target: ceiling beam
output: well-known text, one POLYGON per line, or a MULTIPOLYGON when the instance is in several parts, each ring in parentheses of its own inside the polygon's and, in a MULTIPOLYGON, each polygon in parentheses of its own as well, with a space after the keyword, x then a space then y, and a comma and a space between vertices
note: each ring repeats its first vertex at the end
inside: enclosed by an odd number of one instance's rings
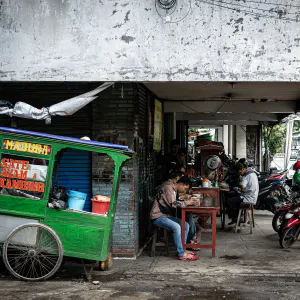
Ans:
POLYGON ((216 120, 223 121, 221 120, 235 121, 233 120, 239 121, 237 120, 244 121, 266 121, 273 122, 280 121, 280 117, 276 114, 272 114, 248 113, 218 113, 214 114, 210 113, 176 113, 176 119, 179 120, 199 120, 203 121, 216 120))
POLYGON ((164 112, 175 112, 198 113, 259 113, 293 113, 296 111, 297 107, 296 101, 278 101, 264 102, 242 101, 164 101, 164 112))
POLYGON ((214 127, 225 125, 258 125, 261 124, 257 121, 235 121, 225 120, 221 121, 217 120, 212 121, 212 120, 203 121, 197 120, 189 120, 188 123, 190 127, 195 127, 205 125, 205 126, 214 127))

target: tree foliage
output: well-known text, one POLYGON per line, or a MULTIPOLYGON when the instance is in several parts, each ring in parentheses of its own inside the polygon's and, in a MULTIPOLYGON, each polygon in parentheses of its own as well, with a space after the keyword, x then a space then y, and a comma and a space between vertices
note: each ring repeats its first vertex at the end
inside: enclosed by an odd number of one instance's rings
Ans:
POLYGON ((286 134, 286 125, 281 125, 277 125, 267 126, 263 126, 262 128, 263 142, 265 151, 264 154, 264 170, 269 169, 270 163, 273 157, 276 153, 280 153, 284 151, 284 147, 286 134))

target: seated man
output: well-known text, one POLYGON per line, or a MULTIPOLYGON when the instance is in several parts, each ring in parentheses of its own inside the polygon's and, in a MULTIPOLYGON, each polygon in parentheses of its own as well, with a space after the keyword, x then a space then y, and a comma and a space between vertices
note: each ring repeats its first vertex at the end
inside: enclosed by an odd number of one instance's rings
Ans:
MULTIPOLYGON (((170 177, 170 179, 163 183, 157 196, 154 202, 150 215, 153 225, 173 231, 173 238, 178 258, 181 260, 197 260, 198 258, 193 252, 184 250, 182 245, 181 232, 181 219, 172 216, 172 209, 175 209, 177 207, 182 207, 186 205, 193 205, 193 200, 177 201, 176 196, 177 191, 181 188, 182 184, 177 182, 180 178, 182 176, 182 172, 178 171, 172 171, 170 177)), ((184 240, 186 244, 186 242, 189 230, 189 225, 186 221, 185 226, 185 236, 184 240)))
POLYGON ((241 187, 241 191, 240 195, 237 194, 236 196, 228 198, 227 202, 228 212, 228 217, 233 220, 227 225, 231 225, 236 224, 240 205, 240 203, 252 204, 255 205, 258 197, 259 187, 258 179, 256 174, 251 168, 247 168, 247 164, 237 163, 236 168, 240 175, 242 175, 241 187))

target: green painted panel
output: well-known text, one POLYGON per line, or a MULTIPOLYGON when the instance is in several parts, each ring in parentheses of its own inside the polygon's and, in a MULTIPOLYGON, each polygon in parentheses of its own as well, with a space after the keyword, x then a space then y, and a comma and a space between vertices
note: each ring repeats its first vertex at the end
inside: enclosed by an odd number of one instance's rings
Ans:
POLYGON ((1 195, 0 198, 0 213, 13 215, 26 217, 43 218, 44 218, 45 210, 47 203, 46 201, 21 198, 11 196, 1 195))
POLYGON ((102 260, 105 260, 107 251, 110 228, 110 218, 108 217, 99 216, 86 213, 86 214, 69 211, 58 211, 54 209, 48 208, 46 210, 46 217, 44 221, 44 224, 52 228, 59 236, 62 242, 64 250, 64 255, 82 258, 102 260))

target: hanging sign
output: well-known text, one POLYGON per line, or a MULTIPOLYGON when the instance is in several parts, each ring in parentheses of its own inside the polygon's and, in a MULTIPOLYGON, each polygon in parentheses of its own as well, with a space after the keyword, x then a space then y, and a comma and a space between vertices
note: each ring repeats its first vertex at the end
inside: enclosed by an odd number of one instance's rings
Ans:
POLYGON ((154 122, 154 137, 153 150, 157 151, 161 151, 162 131, 162 127, 163 123, 162 118, 162 104, 160 101, 156 100, 155 101, 154 122))
MULTIPOLYGON (((2 158, 0 166, 0 188, 12 189, 29 191, 36 192, 44 192, 44 183, 36 181, 28 181, 28 179, 31 179, 28 173, 30 170, 30 161, 2 158)), ((35 179, 36 175, 32 177, 35 179)), ((40 166, 45 167, 46 166, 40 166)))
POLYGON ((51 146, 49 145, 39 144, 21 141, 4 139, 2 145, 2 149, 5 150, 12 150, 20 152, 32 153, 45 155, 49 156, 51 153, 51 146))

